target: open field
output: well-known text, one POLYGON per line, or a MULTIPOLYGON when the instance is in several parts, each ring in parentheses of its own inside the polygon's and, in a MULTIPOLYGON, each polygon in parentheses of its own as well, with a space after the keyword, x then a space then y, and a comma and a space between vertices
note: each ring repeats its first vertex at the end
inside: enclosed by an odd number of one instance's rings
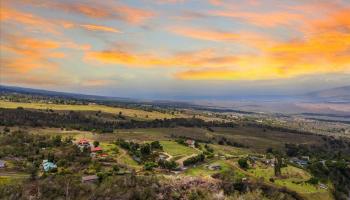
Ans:
POLYGON ((197 154, 201 152, 196 149, 179 144, 173 141, 160 141, 161 145, 163 146, 163 150, 167 153, 174 157, 180 158, 178 157, 188 156, 193 154, 197 154))
POLYGON ((255 168, 250 169, 247 171, 255 177, 260 178, 264 178, 264 181, 269 181, 270 177, 275 179, 274 184, 284 187, 297 192, 305 197, 309 197, 319 193, 323 194, 323 199, 331 199, 329 196, 329 190, 321 189, 317 186, 306 183, 304 183, 312 177, 309 173, 302 169, 291 166, 289 166, 282 168, 282 173, 281 178, 276 178, 274 175, 274 171, 273 167, 264 167, 258 166, 255 168))
POLYGON ((120 111, 124 116, 133 117, 131 118, 150 119, 158 119, 178 117, 180 117, 176 115, 166 114, 154 111, 152 112, 142 110, 134 109, 121 108, 117 107, 113 107, 101 105, 70 105, 56 104, 34 103, 8 102, 10 101, 0 101, 0 107, 3 108, 7 108, 14 109, 20 107, 26 108, 29 109, 37 109, 44 110, 49 109, 61 111, 63 110, 70 111, 99 111, 107 113, 115 114, 116 116, 120 111))
POLYGON ((246 156, 250 153, 252 153, 250 149, 240 148, 230 146, 214 144, 210 144, 209 146, 213 148, 215 153, 219 155, 220 156, 246 156))
POLYGON ((253 127, 238 127, 234 128, 214 128, 215 132, 213 134, 216 136, 220 136, 228 138, 243 144, 248 145, 252 149, 261 152, 265 152, 266 149, 270 147, 278 149, 279 148, 283 148, 285 143, 306 144, 320 144, 323 142, 321 137, 311 134, 302 134, 304 135, 299 134, 282 131, 278 131, 259 128, 253 127))
POLYGON ((29 174, 22 173, 18 172, 14 172, 10 171, 0 170, 0 186, 4 184, 7 184, 12 182, 16 182, 27 179, 29 176, 29 174))
MULTIPOLYGON (((24 129, 32 133, 39 134, 47 134, 54 135, 58 134, 64 136, 72 136, 78 139, 81 138, 86 138, 91 140, 108 141, 114 141, 119 138, 130 140, 143 141, 166 140, 173 139, 173 136, 178 137, 188 137, 199 140, 213 141, 213 138, 219 138, 224 137, 233 141, 244 144, 249 147, 244 149, 246 150, 263 153, 270 147, 278 149, 283 148, 285 143, 305 144, 322 144, 322 138, 315 135, 303 135, 287 132, 266 130, 265 132, 260 128, 243 127, 231 128, 215 128, 214 133, 202 128, 187 128, 183 127, 169 128, 151 128, 129 129, 119 129, 114 131, 114 133, 109 133, 99 134, 86 131, 70 130, 63 130, 56 128, 37 128, 13 127, 10 129, 15 130, 24 129)), ((213 146, 219 153, 234 155, 238 153, 230 152, 233 149, 226 146, 213 144, 213 146)))
POLYGON ((307 200, 313 200, 317 197, 316 199, 321 200, 332 200, 334 199, 331 193, 331 189, 325 190, 326 189, 321 189, 316 186, 311 185, 303 182, 308 180, 311 176, 307 171, 291 166, 286 167, 282 169, 282 174, 281 178, 276 178, 274 175, 274 169, 271 167, 263 167, 259 165, 254 168, 251 168, 247 170, 244 170, 240 168, 236 160, 229 160, 228 162, 234 169, 235 173, 239 172, 240 173, 257 181, 263 181, 267 184, 272 186, 276 186, 280 188, 284 187, 299 194, 307 200), (274 183, 270 182, 269 178, 274 178, 274 183))
POLYGON ((222 172, 230 170, 233 170, 233 167, 224 160, 216 160, 203 164, 201 164, 192 168, 190 168, 185 171, 185 175, 192 176, 197 176, 209 178, 211 175, 222 172), (222 169, 218 170, 209 170, 208 167, 210 165, 220 165, 222 169))

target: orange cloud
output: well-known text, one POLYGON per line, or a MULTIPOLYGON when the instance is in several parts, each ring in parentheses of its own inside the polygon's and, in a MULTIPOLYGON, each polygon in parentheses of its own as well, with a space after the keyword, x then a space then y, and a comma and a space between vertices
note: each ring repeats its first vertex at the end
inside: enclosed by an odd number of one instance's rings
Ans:
POLYGON ((56 24, 45 19, 41 17, 34 15, 33 14, 19 11, 9 8, 10 7, 1 6, 0 8, 1 16, 0 21, 1 23, 5 21, 13 22, 23 24, 28 26, 25 27, 31 30, 39 30, 44 32, 48 32, 56 34, 60 33, 58 32, 55 26, 56 24))
POLYGON ((84 1, 84 3, 68 1, 69 2, 53 1, 31 0, 27 0, 25 1, 20 1, 17 3, 31 4, 29 5, 40 7, 44 7, 50 9, 59 9, 63 11, 67 12, 71 14, 77 14, 84 15, 91 18, 100 19, 117 19, 128 23, 135 24, 140 24, 154 16, 155 14, 154 12, 144 9, 132 7, 121 3, 120 2, 116 3, 111 1, 84 1))
POLYGON ((80 26, 87 30, 94 31, 99 31, 108 32, 119 33, 121 32, 117 29, 110 27, 98 25, 87 24, 84 24, 80 25, 80 26))
POLYGON ((191 52, 185 52, 179 53, 169 56, 164 56, 145 54, 140 54, 121 51, 117 50, 97 51, 93 51, 87 52, 84 59, 87 61, 97 61, 104 64, 118 64, 127 66, 140 67, 198 67, 211 65, 219 67, 227 66, 232 64, 232 62, 236 60, 236 56, 220 55, 216 54, 213 50, 208 49, 206 50, 191 52))
POLYGON ((61 58, 65 57, 65 54, 56 50, 62 46, 58 42, 46 39, 40 39, 28 37, 19 36, 11 35, 4 35, 5 42, 1 44, 1 65, 6 72, 14 72, 25 73, 30 71, 34 69, 41 68, 52 70, 57 68, 56 64, 49 59, 53 58, 61 58))
POLYGON ((89 80, 84 80, 80 82, 80 86, 81 85, 85 87, 101 87, 106 86, 113 83, 113 81, 109 80, 92 79, 91 79, 87 79, 89 80))
POLYGON ((283 12, 276 12, 263 13, 249 12, 234 10, 236 11, 228 10, 218 10, 216 11, 211 11, 207 14, 214 16, 225 17, 243 20, 246 22, 259 26, 266 27, 270 27, 280 25, 290 25, 297 22, 301 22, 304 18, 304 15, 299 14, 295 13, 283 12))
POLYGON ((55 74, 51 74, 49 75, 45 73, 35 74, 25 74, 27 75, 20 74, 16 73, 18 74, 5 74, 7 75, 2 77, 2 83, 11 84, 18 84, 28 86, 28 85, 37 86, 54 86, 54 87, 67 85, 71 84, 70 79, 64 76, 55 74))
POLYGON ((252 46, 263 46, 270 45, 275 42, 274 41, 266 36, 252 32, 243 31, 235 33, 222 31, 212 30, 199 28, 183 27, 172 27, 168 29, 168 30, 173 33, 186 37, 194 38, 195 39, 212 41, 219 42, 228 42, 241 43, 252 46))
POLYGON ((303 41, 293 41, 277 44, 272 47, 261 48, 263 50, 260 54, 247 56, 242 55, 236 56, 236 60, 231 60, 232 67, 219 70, 214 68, 208 69, 188 70, 174 74, 176 78, 194 80, 251 80, 272 79, 289 78, 302 75, 320 74, 329 73, 350 73, 350 34, 346 34, 337 32, 330 32, 314 36, 303 41))
POLYGON ((191 70, 183 72, 176 73, 175 76, 176 78, 186 80, 229 80, 244 79, 246 80, 253 79, 254 76, 251 75, 253 74, 250 70, 250 73, 242 73, 232 70, 225 70, 205 69, 203 70, 191 70))
MULTIPOLYGON (((321 18, 304 20, 300 30, 305 35, 303 38, 282 42, 275 41, 266 45, 257 44, 256 47, 261 51, 255 55, 237 55, 231 66, 223 69, 207 68, 192 70, 188 70, 180 72, 174 74, 175 77, 180 79, 199 80, 249 80, 270 79, 289 78, 304 75, 335 73, 350 73, 350 10, 342 8, 337 10, 329 11, 327 15, 321 18)), ((228 38, 215 36, 220 39, 226 39, 228 38)))

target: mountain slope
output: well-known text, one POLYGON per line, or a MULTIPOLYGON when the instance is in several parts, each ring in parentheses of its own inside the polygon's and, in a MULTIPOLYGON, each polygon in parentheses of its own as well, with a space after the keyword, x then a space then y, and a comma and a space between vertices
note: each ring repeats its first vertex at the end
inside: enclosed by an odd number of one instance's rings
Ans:
POLYGON ((343 86, 345 87, 341 87, 324 90, 313 92, 307 94, 304 96, 308 99, 311 99, 316 101, 335 102, 350 102, 350 86, 343 86))

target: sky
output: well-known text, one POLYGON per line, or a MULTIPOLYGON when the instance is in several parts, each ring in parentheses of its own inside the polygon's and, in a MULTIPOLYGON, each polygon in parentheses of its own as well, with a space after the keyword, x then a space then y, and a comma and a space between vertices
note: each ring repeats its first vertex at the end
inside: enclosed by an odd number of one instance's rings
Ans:
POLYGON ((44 89, 69 92, 148 99, 187 99, 206 98, 217 99, 245 95, 293 95, 318 90, 350 85, 350 0, 185 0, 105 0, 101 1, 81 0, 1 0, 0 84, 44 89))

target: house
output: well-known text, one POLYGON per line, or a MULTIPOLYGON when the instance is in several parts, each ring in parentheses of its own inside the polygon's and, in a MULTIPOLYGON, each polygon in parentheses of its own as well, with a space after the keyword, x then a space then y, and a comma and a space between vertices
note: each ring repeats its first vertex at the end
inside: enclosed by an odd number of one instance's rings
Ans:
POLYGON ((221 166, 218 164, 211 164, 213 165, 209 165, 208 168, 210 170, 221 170, 221 166))
POLYGON ((82 153, 84 150, 84 148, 90 148, 90 142, 86 139, 80 139, 77 143, 77 144, 81 151, 82 153))
POLYGON ((195 148, 195 141, 193 140, 188 139, 187 141, 186 139, 186 144, 190 147, 195 148))
POLYGON ((289 161, 296 164, 302 167, 305 167, 308 163, 308 161, 302 160, 297 158, 293 158, 289 161))
POLYGON ((104 150, 100 147, 91 147, 91 152, 98 153, 100 153, 104 150))
POLYGON ((157 162, 161 160, 162 160, 162 161, 167 159, 168 157, 168 156, 163 154, 159 154, 158 158, 156 160, 157 162))
POLYGON ((83 176, 82 179, 82 183, 94 183, 98 181, 99 177, 96 175, 91 175, 87 176, 83 176))
POLYGON ((98 155, 98 158, 103 159, 104 159, 108 158, 108 154, 104 153, 102 153, 98 155))
POLYGON ((84 147, 90 147, 90 142, 86 139, 81 139, 78 141, 78 145, 84 147))
POLYGON ((301 160, 309 161, 310 159, 310 157, 308 156, 303 156, 302 155, 301 160))
POLYGON ((140 157, 134 155, 132 156, 133 160, 134 160, 138 163, 141 163, 142 161, 140 157))
POLYGON ((319 186, 321 189, 326 189, 324 190, 328 189, 327 185, 326 185, 322 183, 320 183, 319 186))
POLYGON ((0 168, 5 168, 6 166, 6 162, 4 160, 0 160, 0 168))
POLYGON ((47 172, 57 168, 57 165, 52 162, 50 162, 47 160, 43 160, 43 161, 42 165, 45 172, 47 172))

